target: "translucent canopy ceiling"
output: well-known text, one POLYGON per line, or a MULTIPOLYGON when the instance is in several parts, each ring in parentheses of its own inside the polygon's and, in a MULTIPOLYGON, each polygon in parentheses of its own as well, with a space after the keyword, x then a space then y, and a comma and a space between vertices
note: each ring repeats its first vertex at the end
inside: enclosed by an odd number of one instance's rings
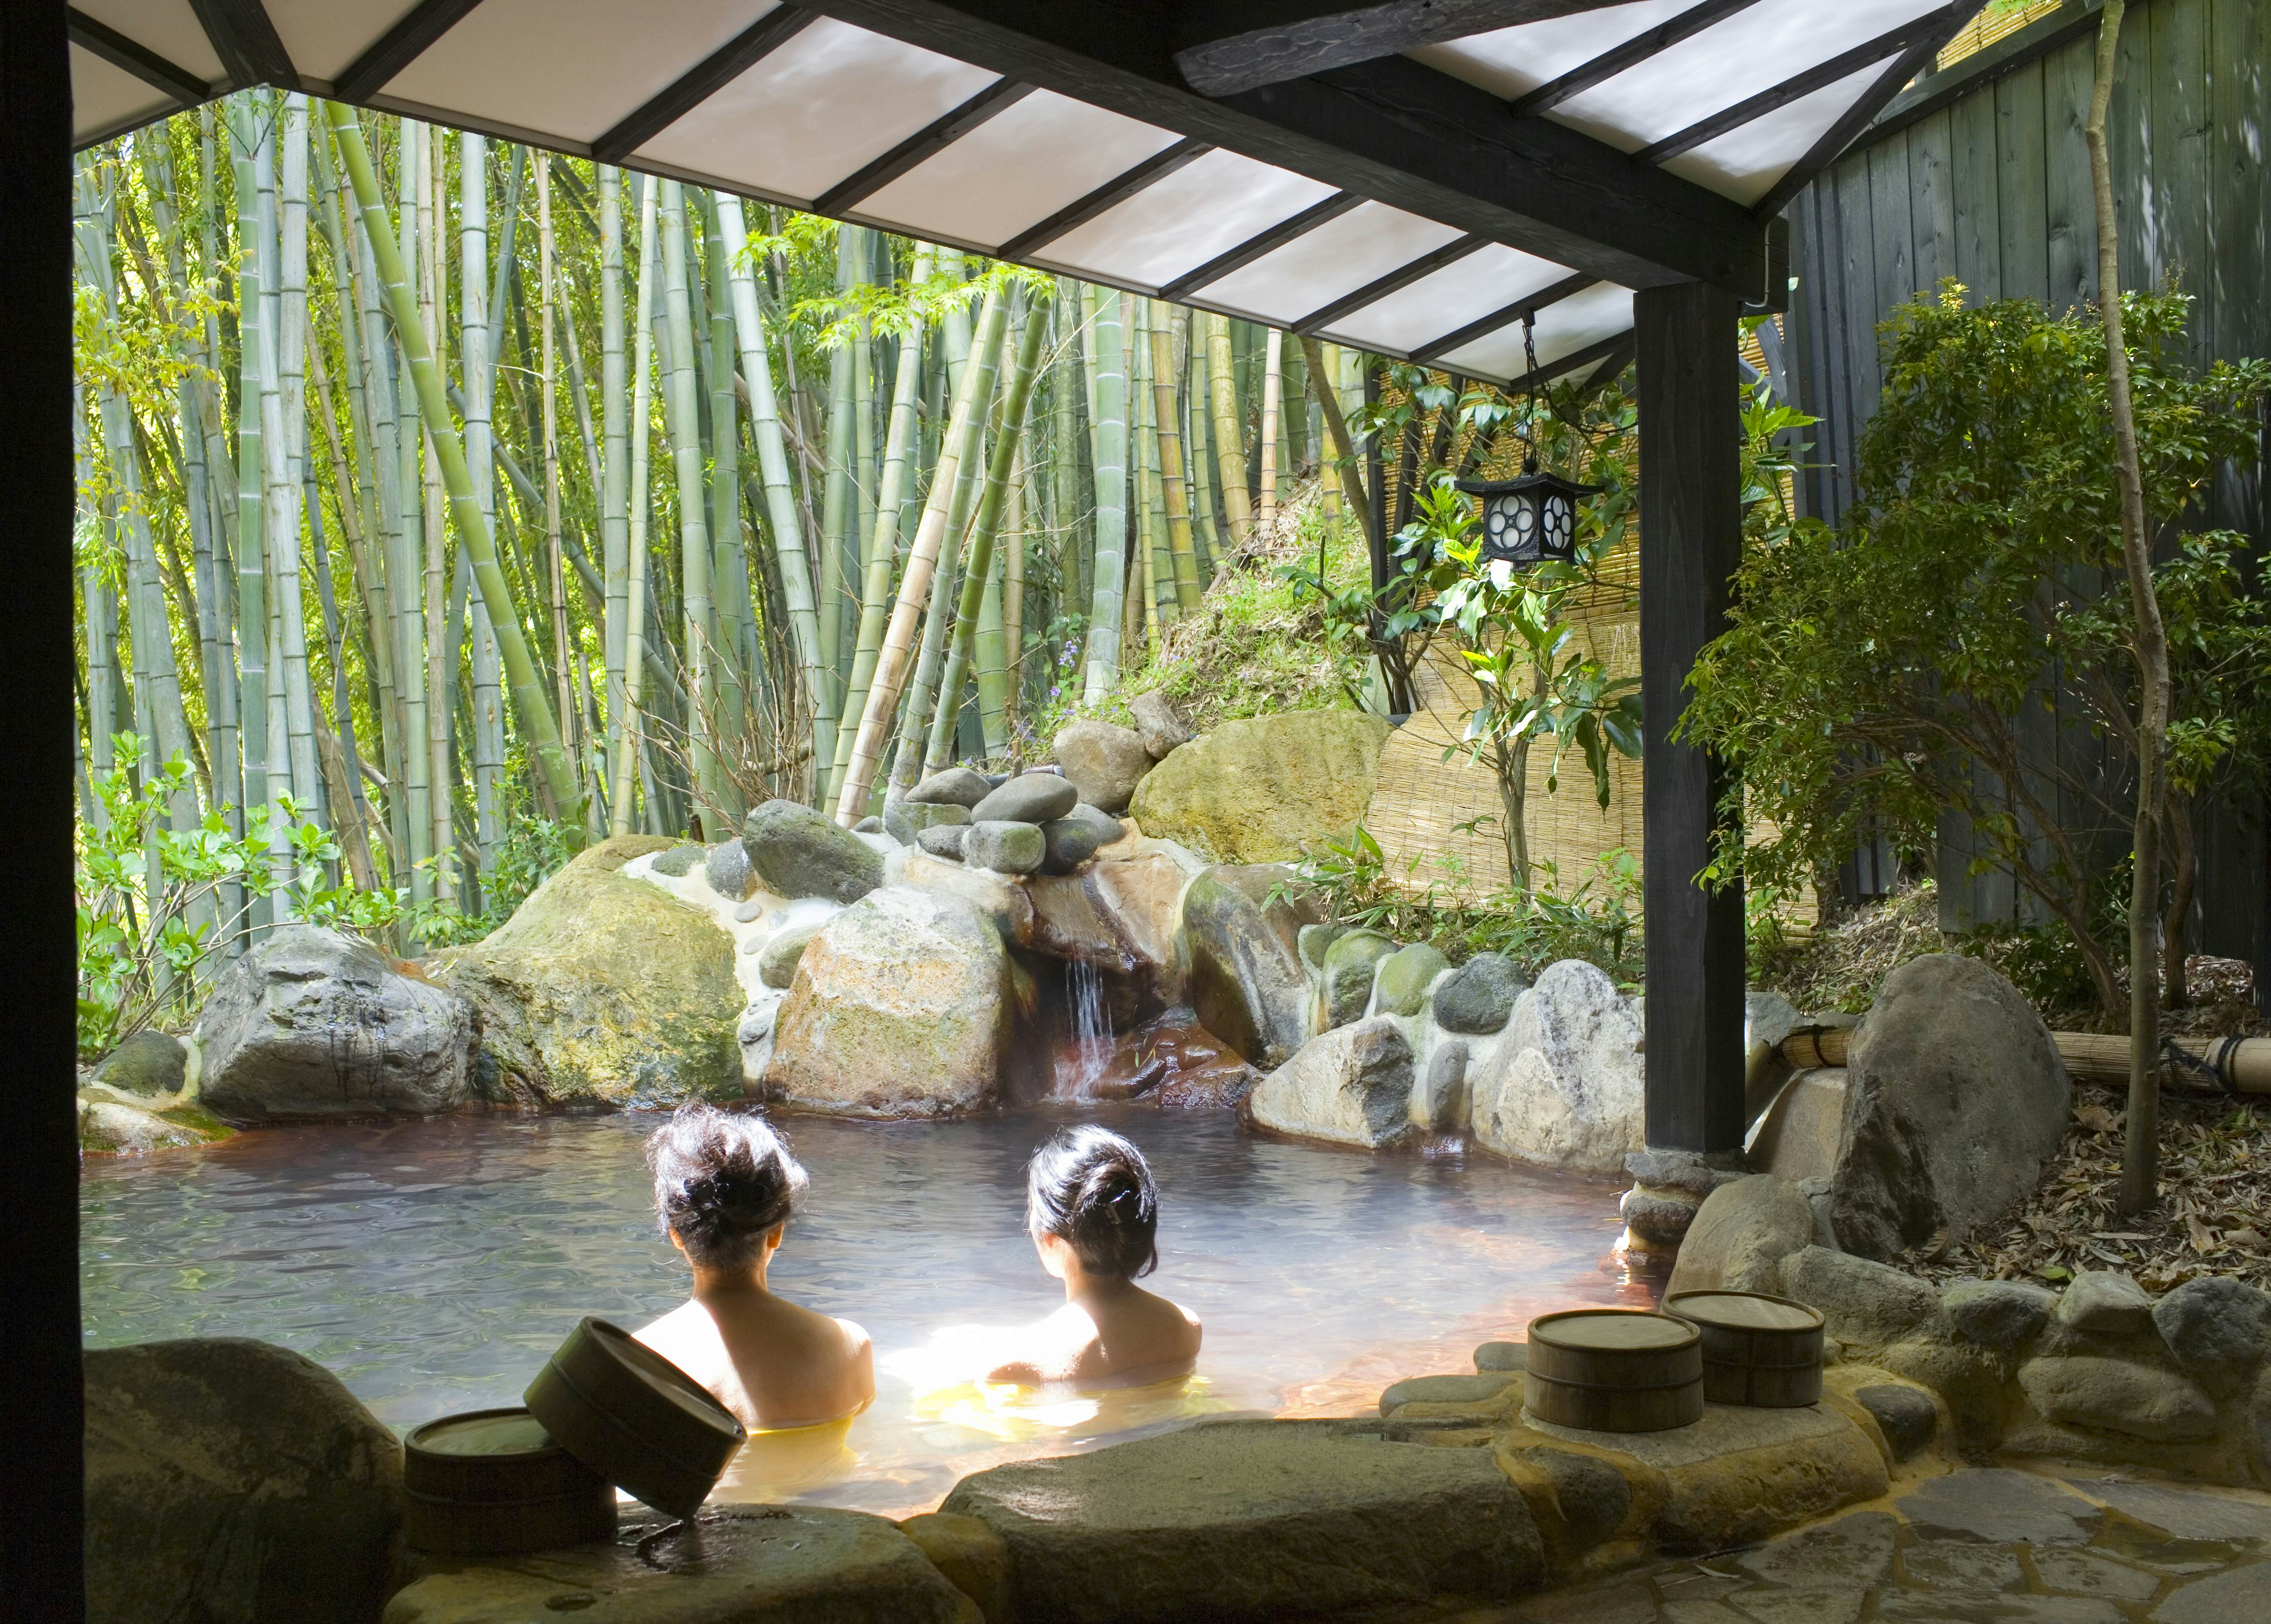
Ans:
POLYGON ((275 84, 502 135, 1213 309, 1500 383, 1612 358, 1632 324, 1631 287, 1703 274, 1764 294, 1763 224, 1977 8, 1974 0, 79 0, 71 13, 78 138, 91 143, 242 85, 275 84))

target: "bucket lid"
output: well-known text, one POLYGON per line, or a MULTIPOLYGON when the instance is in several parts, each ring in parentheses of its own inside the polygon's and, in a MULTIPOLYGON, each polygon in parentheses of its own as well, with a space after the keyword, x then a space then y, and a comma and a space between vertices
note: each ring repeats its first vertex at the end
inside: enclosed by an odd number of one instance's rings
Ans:
POLYGON ((1777 1296, 1724 1290, 1702 1290, 1675 1294, 1665 1300, 1664 1312, 1702 1324, 1732 1330, 1801 1332, 1822 1328, 1824 1317, 1816 1308, 1777 1296))
POLYGON ((406 1437, 406 1449, 435 1456, 494 1457, 547 1453, 562 1448, 531 1412, 522 1406, 473 1412, 441 1418, 416 1427, 406 1437))
POLYGON ((704 1500, 747 1437, 734 1415, 676 1365, 613 1323, 588 1316, 569 1334, 524 1395, 531 1410, 577 1459, 598 1474, 657 1508, 685 1516, 704 1500))
POLYGON ((1530 1323, 1528 1336, 1530 1342, 1589 1351, 1629 1352, 1671 1350, 1691 1345, 1701 1338, 1695 1327, 1680 1319, 1650 1310, 1595 1308, 1567 1311, 1537 1317, 1530 1323))

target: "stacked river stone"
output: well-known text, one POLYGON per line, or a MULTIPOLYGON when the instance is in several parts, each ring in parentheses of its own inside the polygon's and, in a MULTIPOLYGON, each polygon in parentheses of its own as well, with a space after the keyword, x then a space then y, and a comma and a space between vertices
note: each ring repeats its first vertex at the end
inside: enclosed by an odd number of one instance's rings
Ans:
POLYGON ((1081 801, 1075 783, 1058 772, 1040 769, 1000 779, 959 766, 928 776, 887 811, 884 824, 893 837, 935 856, 1007 875, 1071 873, 1105 845, 1120 838, 1125 831, 1118 818, 1081 801))

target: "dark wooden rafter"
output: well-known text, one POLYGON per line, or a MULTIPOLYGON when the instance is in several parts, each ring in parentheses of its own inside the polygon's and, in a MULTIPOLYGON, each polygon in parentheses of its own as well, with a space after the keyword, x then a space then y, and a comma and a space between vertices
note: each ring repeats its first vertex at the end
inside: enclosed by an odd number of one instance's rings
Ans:
POLYGON ((819 19, 819 12, 786 4, 771 11, 622 120, 592 144, 592 155, 600 162, 621 163, 639 147, 819 19))
POLYGON ((1320 332, 1330 324, 1489 245, 1490 239, 1471 233, 1456 239, 1329 302, 1291 324, 1292 330, 1303 337, 1320 332))
POLYGON ((1580 272, 1556 281, 1479 318, 1466 324, 1412 351, 1412 360, 1426 364, 1509 324, 1533 318, 1539 310, 1597 284, 1598 279, 1580 272))
POLYGON ((829 13, 847 22, 1287 169, 1632 287, 1705 279, 1756 298, 1764 268, 1761 227, 1744 206, 1662 169, 1633 166, 1627 153, 1551 119, 1509 120, 1504 98, 1398 56, 1213 100, 1191 93, 1175 64, 1174 15, 1165 7, 1131 6, 1112 0, 824 0, 829 13))
POLYGON ((1091 220, 1214 149, 1211 144, 1189 137, 1173 144, 1000 245, 994 257, 1011 260, 1023 259, 1091 220))
POLYGON ((1608 7, 1624 0, 1195 0, 1179 9, 1176 63, 1185 82, 1204 95, 1223 95, 1472 35, 1608 7))
POLYGON ((1508 102, 1510 111, 1518 116, 1538 115, 1621 73, 1754 4, 1758 0, 1704 0, 1687 11, 1632 38, 1508 102))
POLYGON ((1935 14, 1936 26, 1910 45, 1798 161, 1793 165, 1753 209, 1754 217, 1763 222, 1773 219, 1851 143, 1899 93, 1981 9, 1984 0, 1957 0, 1935 14))
POLYGON ((299 74, 260 0, 189 0, 193 11, 221 63, 234 89, 265 85, 299 89, 299 74))
POLYGON ((1977 9, 1977 0, 1961 0, 1961 4, 1922 15, 1900 26, 1830 57, 1645 147, 1634 155, 1636 162, 1659 163, 1702 145, 1898 53, 1905 53, 1925 40, 1935 54, 1947 34, 1947 18, 1959 10, 1967 17, 1977 9))
POLYGON ((67 9, 69 41, 188 107, 205 101, 210 91, 205 82, 195 74, 73 7, 67 9))
POLYGON ((825 215, 841 214, 901 177, 1032 93, 1036 86, 1004 78, 994 82, 814 199, 812 212, 825 215))
POLYGON ((1629 331, 1602 339, 1538 366, 1536 369, 1519 375, 1500 386, 1503 392, 1513 394, 1537 389, 1567 374, 1615 356, 1619 351, 1628 349, 1634 339, 1629 331))
POLYGON ((336 99, 358 102, 368 100, 406 68, 480 4, 481 0, 421 0, 341 73, 334 83, 336 99))
POLYGON ((1352 210, 1366 200, 1355 194, 1343 191, 1299 212, 1163 287, 1158 296, 1171 302, 1185 302, 1192 293, 1225 277, 1300 237, 1314 228, 1352 210))

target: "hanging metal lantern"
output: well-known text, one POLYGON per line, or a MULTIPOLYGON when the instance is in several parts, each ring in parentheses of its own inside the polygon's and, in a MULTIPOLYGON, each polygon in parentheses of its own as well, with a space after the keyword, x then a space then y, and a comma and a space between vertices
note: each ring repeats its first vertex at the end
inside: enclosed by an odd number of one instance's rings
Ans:
POLYGON ((1523 477, 1509 481, 1458 480, 1456 488, 1480 499, 1484 562, 1502 559, 1520 569, 1545 562, 1568 562, 1575 555, 1577 503, 1605 487, 1574 482, 1552 473, 1539 473, 1535 457, 1525 458, 1523 477))

